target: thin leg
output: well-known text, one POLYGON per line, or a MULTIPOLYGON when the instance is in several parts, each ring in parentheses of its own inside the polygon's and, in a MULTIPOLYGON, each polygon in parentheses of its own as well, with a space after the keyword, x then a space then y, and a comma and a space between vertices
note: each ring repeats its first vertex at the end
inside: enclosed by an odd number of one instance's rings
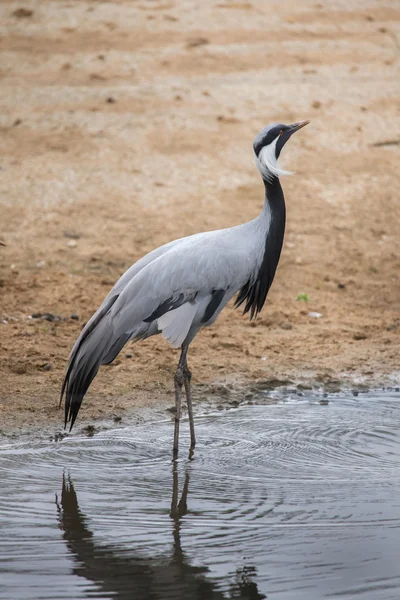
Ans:
POLYGON ((173 455, 173 459, 176 459, 178 455, 179 439, 179 430, 181 410, 181 390, 183 382, 182 370, 179 364, 174 377, 175 391, 175 421, 174 434, 173 455))
POLYGON ((191 373, 189 369, 188 369, 186 364, 186 368, 184 376, 184 381, 187 403, 188 413, 189 417, 190 433, 191 438, 190 453, 190 458, 196 444, 194 425, 193 410, 191 394, 191 373))
POLYGON ((192 405, 190 381, 192 376, 187 364, 187 357, 188 345, 182 345, 181 354, 176 372, 174 377, 175 389, 175 424, 174 435, 173 458, 176 459, 178 454, 179 438, 179 430, 181 411, 181 395, 182 385, 185 385, 185 390, 188 410, 190 429, 191 442, 190 449, 189 458, 191 458, 196 443, 194 426, 193 409, 192 405))

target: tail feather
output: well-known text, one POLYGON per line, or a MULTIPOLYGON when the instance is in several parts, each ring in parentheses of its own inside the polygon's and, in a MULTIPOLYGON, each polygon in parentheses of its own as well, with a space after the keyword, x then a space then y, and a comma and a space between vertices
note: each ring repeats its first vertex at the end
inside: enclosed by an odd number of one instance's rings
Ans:
POLYGON ((106 319, 102 319, 98 324, 91 334, 87 337, 74 357, 73 365, 66 384, 65 417, 65 424, 71 422, 70 429, 71 429, 76 419, 83 399, 102 362, 103 355, 107 352, 112 336, 112 332, 106 319))
POLYGON ((108 353, 112 345, 112 339, 113 331, 107 316, 112 305, 113 305, 117 297, 114 297, 90 320, 78 339, 71 353, 70 359, 66 375, 62 385, 60 403, 65 393, 65 427, 69 421, 71 430, 76 419, 83 399, 102 362, 103 357, 108 353))
POLYGON ((100 365, 96 363, 89 372, 83 375, 79 380, 79 386, 75 381, 71 393, 67 390, 65 406, 65 428, 68 422, 70 423, 69 431, 71 431, 77 417, 83 399, 89 387, 97 372, 100 365))
POLYGON ((62 402, 71 373, 75 363, 77 354, 83 343, 95 328, 101 320, 108 312, 119 296, 116 295, 109 298, 91 318, 82 331, 74 345, 69 358, 67 372, 62 385, 60 397, 60 407, 62 402))
POLYGON ((114 295, 106 300, 100 308, 89 321, 78 338, 71 352, 66 374, 61 389, 60 406, 65 395, 65 427, 70 423, 70 432, 75 422, 85 395, 90 385, 97 373, 101 365, 110 363, 114 360, 128 340, 137 341, 158 333, 157 321, 148 322, 142 321, 134 322, 131 331, 121 333, 122 327, 115 323, 115 310, 111 316, 113 306, 119 295, 114 295))

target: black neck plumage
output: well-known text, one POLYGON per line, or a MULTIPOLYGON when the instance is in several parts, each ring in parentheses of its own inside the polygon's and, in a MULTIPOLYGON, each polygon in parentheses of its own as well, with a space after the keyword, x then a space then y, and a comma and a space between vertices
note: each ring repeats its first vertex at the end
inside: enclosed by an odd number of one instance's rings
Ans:
POLYGON ((269 226, 266 231, 265 244, 263 258, 258 273, 250 279, 239 292, 234 306, 237 307, 245 303, 243 314, 250 312, 250 319, 257 315, 261 310, 264 304, 269 290, 272 284, 280 257, 284 237, 286 214, 286 209, 283 191, 278 177, 274 176, 271 180, 263 179, 265 187, 265 199, 266 207, 270 214, 269 226))

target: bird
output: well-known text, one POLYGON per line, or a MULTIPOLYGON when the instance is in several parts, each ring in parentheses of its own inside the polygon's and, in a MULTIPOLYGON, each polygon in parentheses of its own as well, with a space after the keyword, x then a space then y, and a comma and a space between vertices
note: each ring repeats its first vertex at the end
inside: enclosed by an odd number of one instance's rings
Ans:
POLYGON ((286 209, 280 176, 290 174, 279 167, 278 160, 283 147, 295 132, 307 125, 310 121, 301 121, 289 125, 274 123, 263 128, 254 139, 253 146, 255 161, 264 184, 265 196, 262 211, 255 219, 233 227, 196 234, 169 242, 155 249, 133 264, 120 278, 82 330, 71 351, 61 391, 60 407, 65 394, 65 428, 69 422, 71 431, 76 419, 83 399, 100 366, 110 364, 128 341, 139 342, 159 333, 175 348, 181 349, 178 365, 174 375, 175 403, 173 458, 178 456, 182 388, 185 388, 190 430, 190 451, 193 452, 196 442, 191 391, 191 372, 187 363, 188 348, 200 329, 212 324, 229 301, 237 294, 234 306, 243 308, 243 314, 249 313, 250 321, 261 311, 274 278, 280 257, 285 231, 286 209))

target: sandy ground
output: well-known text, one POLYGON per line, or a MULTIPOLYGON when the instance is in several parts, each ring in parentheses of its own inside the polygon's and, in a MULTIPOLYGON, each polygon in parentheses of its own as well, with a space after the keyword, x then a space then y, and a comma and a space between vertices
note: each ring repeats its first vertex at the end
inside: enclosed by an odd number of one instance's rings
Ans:
MULTIPOLYGON (((218 397, 290 382, 330 389, 361 384, 374 385, 398 381, 400 334, 399 176, 400 128, 400 13, 398 0, 216 2, 187 0, 8 2, 0 2, 0 236, 8 245, 0 250, 0 429, 61 423, 58 395, 69 351, 79 331, 121 273, 144 253, 171 239, 205 230, 231 226, 255 217, 263 204, 263 187, 252 157, 252 138, 267 122, 311 119, 313 123, 294 137, 284 150, 283 164, 297 174, 282 181, 288 209, 285 244, 277 275, 262 314, 254 323, 228 307, 213 327, 199 334, 190 352, 195 398, 218 397), (36 313, 52 313, 57 319, 31 318, 36 313), (307 293, 308 302, 296 298, 307 293)), ((112 366, 101 369, 80 412, 79 427, 98 417, 117 420, 135 406, 166 407, 173 405, 172 376, 179 355, 159 337, 123 350, 112 366)))

